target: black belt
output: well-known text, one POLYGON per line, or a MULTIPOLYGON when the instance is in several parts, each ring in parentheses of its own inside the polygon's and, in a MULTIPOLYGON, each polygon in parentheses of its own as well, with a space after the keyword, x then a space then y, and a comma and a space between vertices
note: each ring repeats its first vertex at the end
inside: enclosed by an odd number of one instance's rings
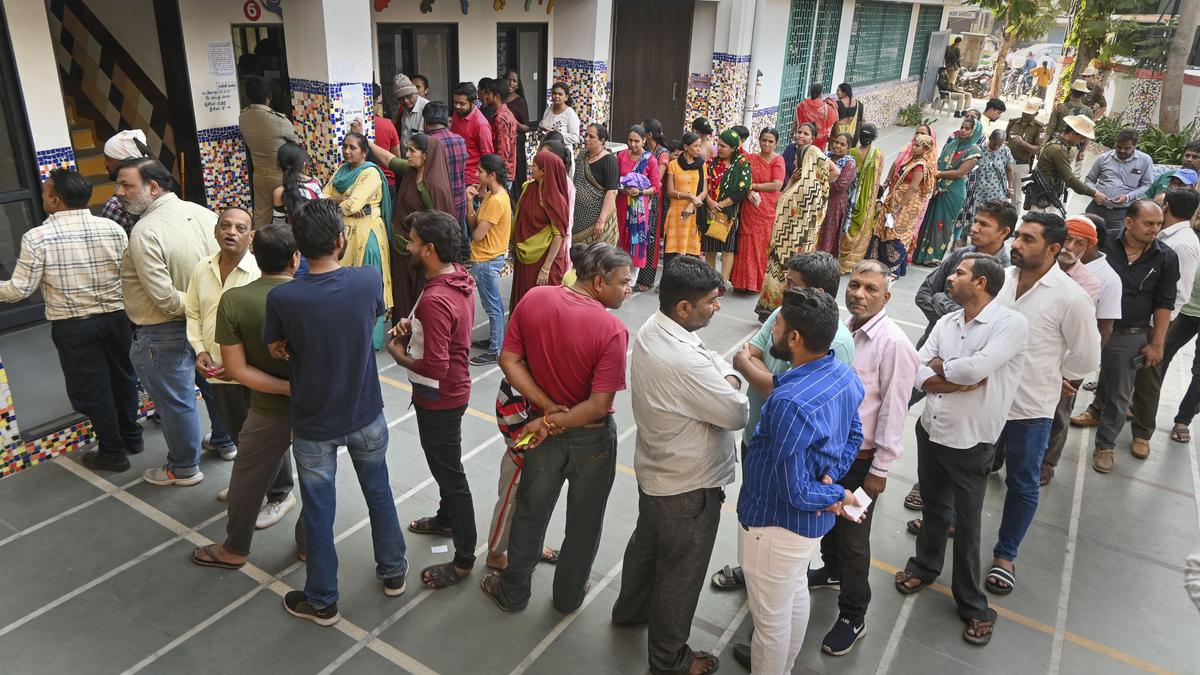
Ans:
POLYGON ((1148 331, 1148 327, 1144 326, 1139 326, 1137 327, 1114 327, 1112 333, 1115 335, 1128 335, 1144 333, 1148 331))
POLYGON ((86 320, 108 316, 110 315, 124 312, 124 310, 115 310, 111 312, 106 312, 77 317, 72 317, 52 320, 52 323, 60 323, 84 321, 86 320))

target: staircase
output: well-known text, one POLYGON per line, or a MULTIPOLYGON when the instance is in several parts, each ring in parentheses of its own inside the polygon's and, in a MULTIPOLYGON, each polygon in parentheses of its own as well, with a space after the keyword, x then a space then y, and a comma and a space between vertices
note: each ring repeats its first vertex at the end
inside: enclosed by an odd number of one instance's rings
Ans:
POLYGON ((78 116, 73 96, 65 96, 64 101, 71 139, 76 159, 77 169, 93 186, 93 191, 89 206, 94 213, 99 214, 101 208, 114 193, 116 184, 108 179, 102 145, 97 136, 95 124, 89 120, 78 116))

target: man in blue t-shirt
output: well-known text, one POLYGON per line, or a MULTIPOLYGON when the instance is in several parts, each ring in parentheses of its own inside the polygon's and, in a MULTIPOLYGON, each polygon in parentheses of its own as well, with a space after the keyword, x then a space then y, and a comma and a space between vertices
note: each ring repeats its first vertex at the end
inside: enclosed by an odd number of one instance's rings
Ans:
POLYGON ((333 533, 336 493, 337 447, 347 446, 369 511, 378 577, 382 579, 386 596, 403 594, 407 569, 406 546, 396 511, 386 465, 388 433, 373 346, 373 329, 377 319, 387 311, 382 295, 383 277, 374 266, 341 268, 338 261, 347 243, 340 210, 331 200, 312 200, 296 211, 293 227, 297 248, 310 264, 308 274, 269 292, 262 336, 276 357, 290 361, 290 407, 294 456, 298 469, 304 508, 302 513, 307 551, 307 578, 304 590, 286 593, 283 604, 289 613, 327 627, 338 621, 337 561, 333 533))

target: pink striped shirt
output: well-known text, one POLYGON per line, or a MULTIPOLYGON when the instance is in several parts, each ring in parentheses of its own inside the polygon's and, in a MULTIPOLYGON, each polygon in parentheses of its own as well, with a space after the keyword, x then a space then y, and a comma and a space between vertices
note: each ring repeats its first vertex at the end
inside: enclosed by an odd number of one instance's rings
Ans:
POLYGON ((888 317, 885 309, 854 331, 852 317, 846 321, 847 328, 851 328, 855 346, 855 353, 851 365, 861 381, 864 389, 864 396, 859 407, 863 436, 862 449, 876 449, 869 473, 886 478, 892 463, 903 455, 903 433, 907 417, 909 401, 920 364, 917 352, 909 339, 899 326, 888 317))

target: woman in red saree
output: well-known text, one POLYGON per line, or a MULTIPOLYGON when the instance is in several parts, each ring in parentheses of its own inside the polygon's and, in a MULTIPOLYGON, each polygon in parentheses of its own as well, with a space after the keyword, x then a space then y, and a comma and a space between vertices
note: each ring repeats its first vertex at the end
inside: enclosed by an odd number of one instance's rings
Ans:
POLYGON ((767 263, 769 245, 780 193, 786 178, 786 169, 783 157, 775 152, 779 132, 773 128, 766 128, 759 133, 759 153, 747 155, 751 171, 752 181, 749 196, 742 202, 738 240, 738 251, 735 257, 730 282, 735 289, 757 293, 761 291, 767 263))
POLYGON ((797 105, 795 121, 793 125, 793 129, 802 123, 809 123, 814 125, 818 131, 812 143, 824 152, 833 127, 838 122, 838 113, 836 105, 833 101, 822 98, 823 88, 821 84, 812 84, 809 89, 808 98, 802 101, 797 105))
POLYGON ((564 245, 568 230, 569 203, 565 165, 560 157, 549 151, 543 150, 534 157, 531 169, 532 179, 526 182, 516 209, 514 233, 515 250, 514 275, 509 308, 515 308, 527 291, 535 286, 560 284, 568 267, 568 247, 564 245))

